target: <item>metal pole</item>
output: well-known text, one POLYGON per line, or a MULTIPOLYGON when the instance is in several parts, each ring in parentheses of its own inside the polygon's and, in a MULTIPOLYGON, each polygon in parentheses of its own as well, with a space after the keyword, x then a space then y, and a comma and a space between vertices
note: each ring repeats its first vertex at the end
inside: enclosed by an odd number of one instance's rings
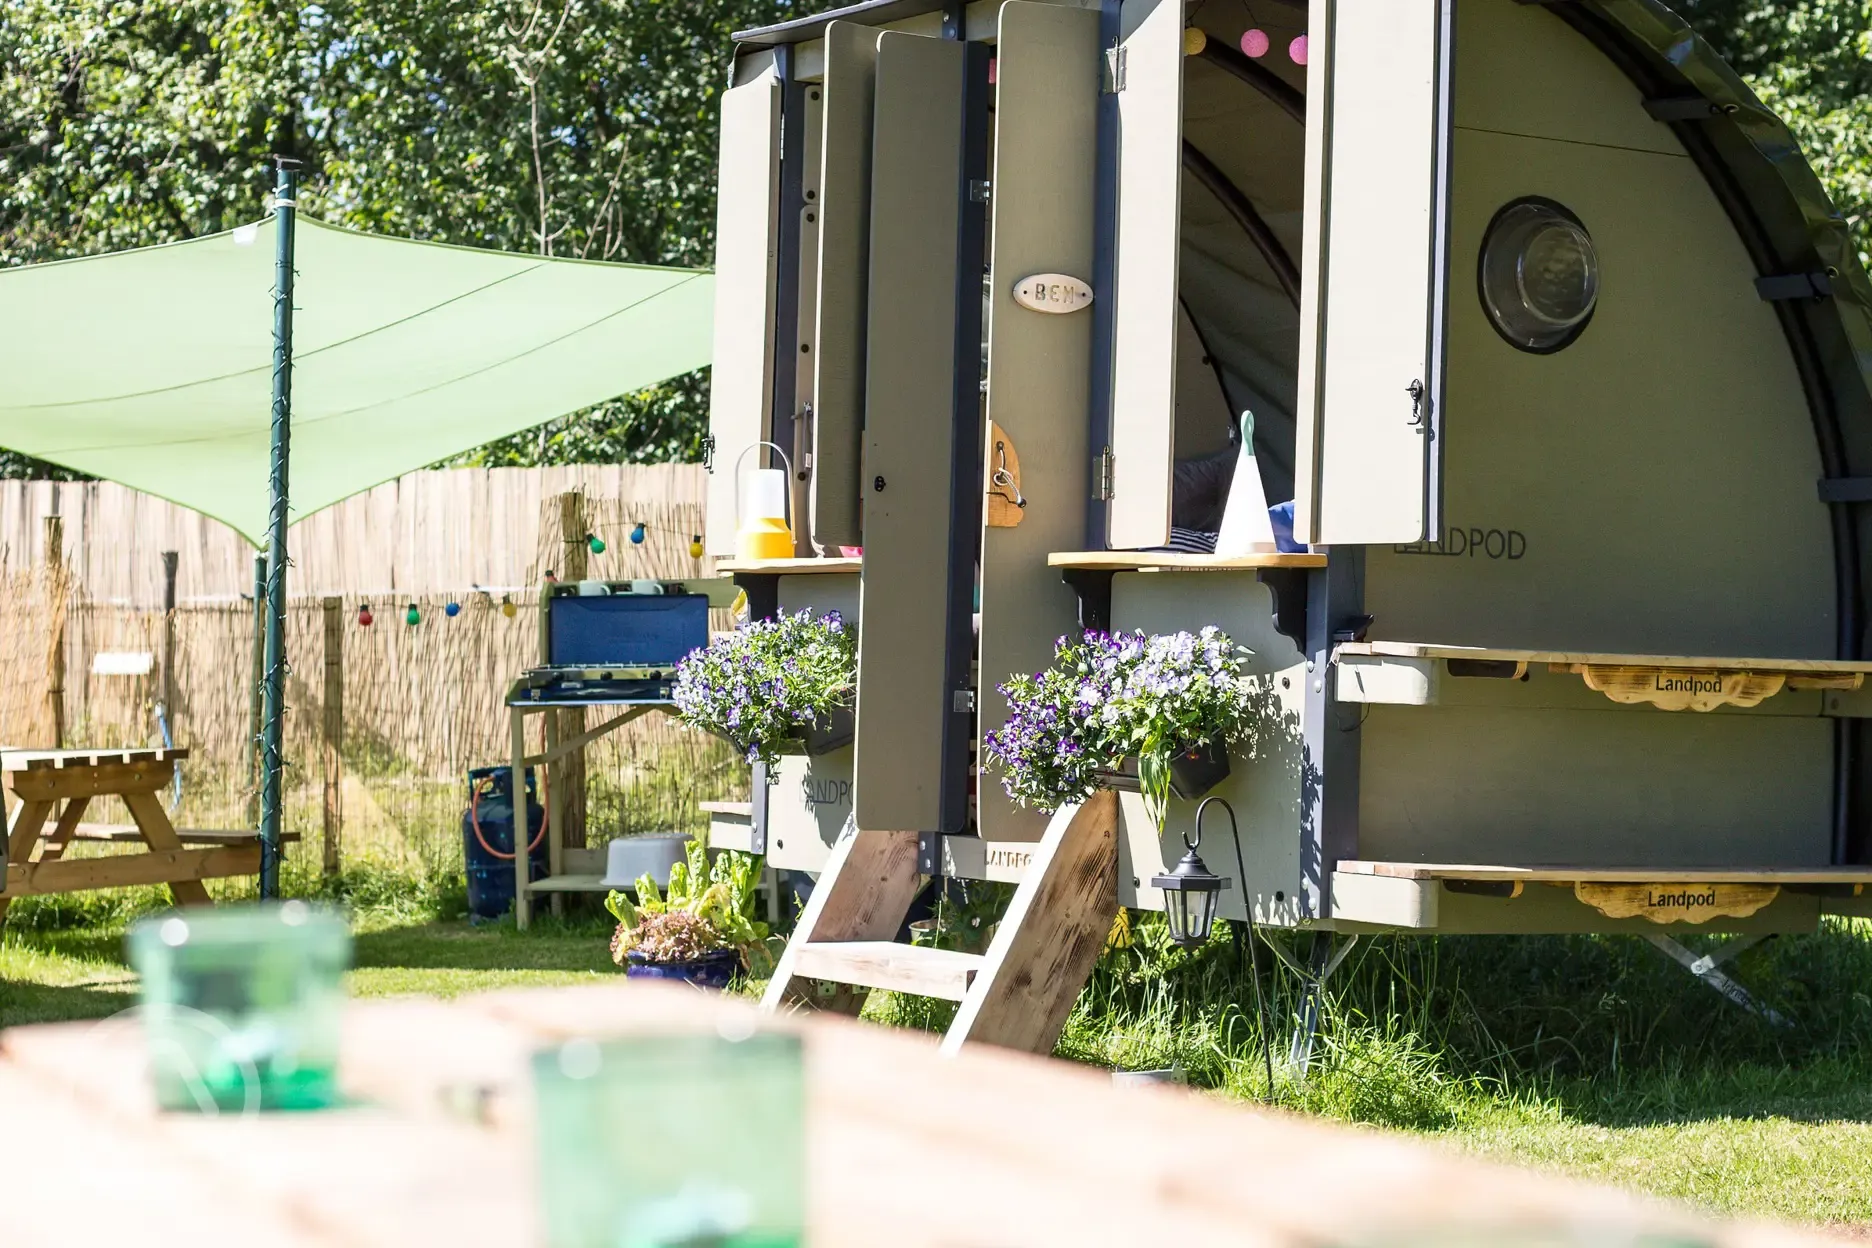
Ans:
POLYGON ((254 554, 253 612, 250 675, 249 733, 247 739, 247 787, 249 795, 247 809, 247 825, 257 829, 259 825, 259 763, 263 716, 263 695, 265 660, 267 560, 263 551, 254 554))
POLYGON ((275 194, 276 262, 273 375, 271 417, 270 510, 267 546, 267 586, 260 840, 261 846, 260 893, 262 899, 277 898, 282 834, 283 730, 286 667, 285 638, 288 502, 288 473, 291 409, 293 262, 297 162, 279 158, 275 194))

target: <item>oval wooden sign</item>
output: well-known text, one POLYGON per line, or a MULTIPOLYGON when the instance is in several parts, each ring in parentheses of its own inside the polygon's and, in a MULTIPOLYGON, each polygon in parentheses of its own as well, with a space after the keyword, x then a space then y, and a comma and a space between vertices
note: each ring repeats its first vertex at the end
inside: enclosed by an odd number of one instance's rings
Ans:
POLYGON ((1017 282, 1013 291, 1013 299, 1022 307, 1039 312, 1057 314, 1072 313, 1090 305, 1094 299, 1090 284, 1072 276, 1054 273, 1043 273, 1024 278, 1017 282))

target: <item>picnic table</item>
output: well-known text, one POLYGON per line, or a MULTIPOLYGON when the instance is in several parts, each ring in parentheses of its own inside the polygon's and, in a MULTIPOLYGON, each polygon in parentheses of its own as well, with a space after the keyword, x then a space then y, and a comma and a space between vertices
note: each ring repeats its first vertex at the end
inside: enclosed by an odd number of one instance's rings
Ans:
MULTIPOLYGON (((0 1030, 0 1109, 11 1133, 41 1157, 83 1160, 39 1167, 8 1190, 1 1220, 8 1246, 119 1242, 291 1246, 540 1243, 527 1063, 531 1052, 575 1038, 770 1026, 804 1033, 808 1240, 816 1248, 1049 1248, 1180 1244, 1270 1246, 1530 1242, 1650 1242, 1756 1248, 1829 1242, 1790 1228, 1715 1223, 1629 1194, 1474 1161, 1424 1142, 1263 1111, 1177 1088, 1115 1088, 1108 1076, 1088 1068, 984 1047, 943 1059, 932 1039, 827 1016, 758 1016, 752 1003, 667 984, 620 983, 561 989, 505 991, 447 1002, 411 999, 351 1004, 346 1017, 341 1071, 350 1107, 317 1113, 211 1117, 156 1113, 143 1070, 141 1037, 133 1023, 63 1024, 0 1030)), ((617 1126, 655 1147, 656 1122, 622 1122, 617 1126)))
POLYGON ((202 880, 258 874, 260 851, 256 832, 175 830, 157 795, 173 781, 177 762, 188 756, 186 748, 135 748, 98 750, 38 750, 0 749, 0 779, 10 803, 4 873, 0 875, 0 919, 15 897, 166 882, 178 905, 206 905, 210 900, 202 880), (147 852, 66 858, 66 852, 75 841, 140 843, 147 852), (95 801, 116 796, 128 809, 132 824, 86 823, 84 817, 95 801))

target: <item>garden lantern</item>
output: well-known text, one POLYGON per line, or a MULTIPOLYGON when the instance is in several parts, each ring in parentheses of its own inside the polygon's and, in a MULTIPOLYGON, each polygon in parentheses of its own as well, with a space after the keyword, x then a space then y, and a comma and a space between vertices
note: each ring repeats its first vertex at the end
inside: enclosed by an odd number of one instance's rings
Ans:
POLYGON ((1203 816, 1210 804, 1219 802, 1229 814, 1232 831, 1236 825, 1232 809, 1222 798, 1212 796, 1205 799, 1199 807, 1190 833, 1184 837, 1186 853, 1169 874, 1151 878, 1151 886, 1163 891, 1166 916, 1172 940, 1183 949, 1195 948, 1206 942, 1215 919, 1221 891, 1232 886, 1230 881, 1211 872, 1199 854, 1203 816))

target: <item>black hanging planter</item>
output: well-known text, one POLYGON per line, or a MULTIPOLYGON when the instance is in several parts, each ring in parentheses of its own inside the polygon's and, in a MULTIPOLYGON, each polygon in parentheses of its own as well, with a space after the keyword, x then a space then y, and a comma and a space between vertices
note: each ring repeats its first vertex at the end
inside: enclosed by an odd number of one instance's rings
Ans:
POLYGON ((1187 802, 1202 798, 1230 775, 1230 764, 1226 745, 1213 739, 1184 748, 1172 756, 1169 767, 1172 791, 1187 802))
POLYGON ((776 752, 785 755, 821 756, 851 745, 855 737, 855 712, 851 706, 837 706, 828 711, 812 724, 776 744, 776 752))

